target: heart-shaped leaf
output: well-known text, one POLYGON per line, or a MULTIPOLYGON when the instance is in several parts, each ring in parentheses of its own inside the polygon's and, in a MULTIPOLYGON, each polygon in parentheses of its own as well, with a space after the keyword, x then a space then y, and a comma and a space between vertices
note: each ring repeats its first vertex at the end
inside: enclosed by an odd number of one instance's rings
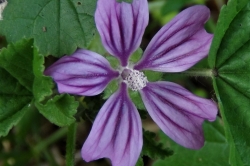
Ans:
POLYGON ((213 83, 218 101, 222 117, 225 124, 226 135, 231 148, 230 163, 234 166, 250 166, 250 110, 250 105, 250 2, 247 0, 230 0, 227 5, 222 8, 219 18, 217 27, 209 56, 209 66, 214 69, 215 76, 213 79, 213 83))
POLYGON ((3 19, 0 23, 0 34, 6 36, 7 42, 16 42, 20 40, 24 37, 29 38, 34 38, 34 44, 39 50, 42 55, 52 55, 60 57, 64 54, 72 54, 76 49, 78 47, 84 48, 89 44, 95 33, 94 13, 96 6, 96 0, 9 0, 8 4, 3 13, 3 19))

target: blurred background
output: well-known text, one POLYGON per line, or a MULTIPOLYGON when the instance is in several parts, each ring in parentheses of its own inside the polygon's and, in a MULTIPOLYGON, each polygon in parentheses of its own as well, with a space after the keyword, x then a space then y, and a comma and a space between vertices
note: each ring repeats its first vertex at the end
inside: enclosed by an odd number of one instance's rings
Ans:
MULTIPOLYGON (((52 124, 42 116, 36 109, 28 112, 16 127, 14 127, 6 137, 0 137, 0 166, 65 166, 65 158, 66 140, 67 128, 60 128, 52 124)), ((190 6, 198 4, 206 5, 211 11, 211 16, 206 25, 207 32, 213 33, 216 27, 216 23, 219 15, 220 9, 227 1, 225 0, 149 0, 150 21, 144 35, 141 47, 144 50, 149 42, 159 29, 163 26, 182 10, 190 6)), ((81 148, 91 128, 92 122, 95 116, 105 101, 103 98, 103 94, 93 97, 80 97, 76 99, 80 101, 81 105, 76 116, 78 122, 75 160, 76 166, 110 166, 110 163, 108 159, 102 159, 87 163, 82 160, 80 153, 81 148)), ((211 98, 215 100, 215 96, 210 78, 198 77, 191 77, 179 74, 164 74, 162 79, 180 84, 195 94, 205 98, 211 98)), ((144 129, 154 132, 157 134, 156 140, 160 140, 159 129, 155 123, 149 117, 143 120, 143 125, 144 129)), ((156 161, 148 157, 144 156, 143 159, 145 166, 151 166, 156 161)), ((99 41, 98 35, 90 47, 98 52, 100 40, 99 41)), ((204 59, 193 68, 207 68, 207 59, 204 59)), ((184 162, 182 166, 186 166, 184 162)))

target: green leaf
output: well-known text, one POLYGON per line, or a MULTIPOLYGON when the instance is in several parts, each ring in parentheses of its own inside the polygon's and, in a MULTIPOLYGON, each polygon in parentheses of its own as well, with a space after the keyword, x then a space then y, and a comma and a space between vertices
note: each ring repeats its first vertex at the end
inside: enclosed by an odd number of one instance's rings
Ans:
POLYGON ((45 68, 44 67, 44 57, 38 53, 38 49, 34 49, 33 52, 34 55, 33 60, 33 73, 35 77, 34 76, 33 86, 32 88, 34 97, 36 102, 42 102, 49 96, 53 94, 52 89, 54 86, 54 84, 51 77, 44 76, 43 73, 45 68))
POLYGON ((54 85, 51 78, 43 75, 44 68, 43 65, 44 61, 44 57, 38 54, 38 50, 33 47, 33 40, 24 39, 14 44, 9 44, 7 48, 3 48, 0 54, 0 74, 1 78, 5 78, 0 80, 0 127, 0 136, 5 135, 8 133, 12 126, 17 124, 26 112, 30 109, 35 110, 34 103, 42 114, 52 122, 60 126, 66 126, 75 121, 74 114, 76 113, 76 109, 78 105, 75 101, 73 97, 67 96, 55 96, 53 99, 49 100, 53 94, 51 89, 54 85), (54 112, 50 111, 54 107, 54 112))
POLYGON ((52 93, 52 89, 54 85, 51 77, 44 76, 43 74, 44 68, 43 63, 44 65, 44 57, 37 52, 39 51, 35 48, 33 52, 34 53, 33 66, 33 73, 35 77, 33 83, 33 92, 35 100, 35 105, 38 109, 41 114, 47 118, 50 122, 62 127, 63 126, 68 126, 74 122, 75 122, 75 120, 74 116, 76 113, 78 105, 78 101, 77 103, 74 98, 68 95, 56 95, 55 97, 51 98, 52 93))
POLYGON ((32 69, 31 64, 32 60, 31 58, 24 56, 32 50, 31 45, 29 45, 33 42, 28 40, 24 40, 20 42, 15 44, 10 44, 7 48, 3 48, 0 54, 0 75, 2 79, 0 79, 0 136, 5 136, 13 126, 17 124, 31 106, 31 102, 33 98, 32 91, 32 83, 33 75, 29 73, 32 69))
POLYGON ((216 119, 218 120, 212 123, 205 123, 203 127, 205 134, 206 141, 204 146, 202 149, 198 150, 193 150, 185 148, 179 145, 170 139, 163 133, 161 131, 160 137, 162 142, 174 150, 174 155, 164 160, 159 160, 154 163, 153 166, 181 166, 185 165, 190 166, 229 166, 228 157, 229 159, 229 147, 227 143, 225 138, 221 119, 216 119))
POLYGON ((6 36, 7 42, 15 42, 20 40, 24 37, 30 38, 34 38, 34 45, 38 47, 39 51, 44 55, 54 55, 59 57, 64 54, 71 54, 75 51, 77 47, 86 48, 93 37, 96 30, 93 16, 96 6, 96 0, 23 0, 9 0, 8 4, 3 13, 3 21, 0 21, 0 34, 6 36))
POLYGON ((109 61, 109 62, 112 68, 114 69, 118 69, 120 67, 120 63, 118 59, 115 57, 111 55, 108 55, 104 57, 109 61))
POLYGON ((128 91, 130 98, 137 108, 139 112, 140 116, 142 119, 146 119, 148 114, 145 107, 139 92, 137 91, 133 91, 130 89, 128 89, 128 91))
POLYGON ((98 33, 96 33, 93 39, 87 49, 97 53, 101 55, 105 55, 108 54, 103 45, 102 44, 100 36, 98 33))
POLYGON ((220 14, 213 40, 208 59, 210 67, 217 67, 221 65, 227 58, 231 56, 232 53, 240 47, 247 41, 248 36, 245 36, 244 33, 247 34, 247 28, 248 24, 247 17, 247 8, 248 0, 230 0, 227 5, 228 6, 224 5, 221 10, 220 14), (235 48, 231 48, 225 46, 231 46, 229 45, 238 46, 235 48), (222 55, 216 56, 219 54, 217 53, 222 53, 226 55, 222 55), (245 17, 246 20, 241 20, 243 19, 239 17, 245 17), (242 39, 239 35, 238 37, 237 34, 241 35, 243 37, 242 39), (229 39, 229 41, 225 41, 225 39, 229 39), (232 31, 232 30, 236 30, 237 31, 232 31), (234 21, 234 25, 232 24, 234 21), (226 38, 224 37, 227 36, 226 38))
POLYGON ((160 81, 162 79, 163 73, 159 72, 152 71, 148 70, 147 70, 145 71, 144 72, 144 73, 150 83, 151 82, 160 81))
POLYGON ((155 141, 156 134, 149 131, 143 131, 143 145, 142 154, 147 156, 153 159, 155 159, 159 158, 164 159, 166 157, 173 155, 173 151, 168 148, 163 147, 163 144, 155 141))
POLYGON ((30 107, 30 103, 32 99, 32 93, 23 86, 11 75, 4 69, 0 67, 0 75, 2 79, 0 79, 0 131, 0 136, 6 136, 11 128, 18 123, 30 107))
POLYGON ((50 77, 46 77, 43 75, 44 67, 43 65, 44 61, 44 57, 38 54, 38 50, 33 48, 33 40, 29 40, 25 39, 21 41, 14 44, 9 44, 7 49, 5 48, 2 50, 0 60, 0 66, 1 66, 7 70, 15 79, 28 90, 33 93, 35 97, 38 101, 42 101, 45 97, 46 96, 48 96, 52 94, 52 92, 51 88, 54 86, 51 78, 50 77))
POLYGON ((146 110, 146 109, 142 100, 139 92, 137 91, 132 91, 130 88, 129 90, 129 95, 131 99, 137 108, 142 110, 146 110))
POLYGON ((133 63, 134 63, 138 62, 141 58, 143 54, 143 50, 140 48, 138 48, 131 56, 129 60, 130 61, 133 63))
POLYGON ((50 120, 50 122, 54 123, 59 126, 68 126, 74 122, 75 122, 75 120, 74 115, 76 114, 76 110, 78 106, 78 102, 76 102, 74 97, 67 95, 69 94, 64 94, 62 95, 58 95, 51 99, 45 104, 36 103, 36 107, 38 108, 40 113, 44 115, 46 118, 50 120))
POLYGON ((32 56, 33 50, 32 46, 33 42, 32 40, 22 40, 22 41, 15 44, 9 44, 7 48, 3 48, 0 57, 0 66, 2 67, 10 73, 13 77, 17 79, 19 83, 25 87, 28 90, 32 92, 32 84, 34 77, 33 73, 31 72, 32 70, 32 62, 33 58, 32 56))
POLYGON ((108 99, 115 91, 116 93, 116 91, 118 88, 118 81, 116 80, 111 80, 113 81, 109 82, 108 86, 105 88, 102 98, 104 99, 108 99))
POLYGON ((250 133, 245 131, 250 131, 250 114, 249 110, 250 106, 250 64, 250 58, 249 54, 250 50, 250 4, 248 0, 230 0, 227 6, 223 7, 220 14, 217 27, 209 56, 209 66, 215 70, 216 75, 213 79, 213 83, 219 104, 223 120, 225 124, 226 135, 229 143, 230 143, 230 163, 234 166, 242 166, 240 165, 249 166, 250 164, 250 133))

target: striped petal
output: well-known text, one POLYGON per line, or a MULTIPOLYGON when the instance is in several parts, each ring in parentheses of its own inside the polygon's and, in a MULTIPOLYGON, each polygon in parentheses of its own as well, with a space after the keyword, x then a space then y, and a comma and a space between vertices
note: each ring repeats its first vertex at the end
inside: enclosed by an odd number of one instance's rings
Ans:
POLYGON ((64 93, 74 94, 78 95, 91 96, 99 94, 103 91, 109 82, 116 77, 118 77, 119 73, 111 68, 109 62, 105 58, 98 54, 87 50, 80 49, 70 56, 65 56, 60 59, 52 65, 45 71, 45 75, 51 76, 57 84, 59 93, 64 93))
POLYGON ((96 25, 102 40, 103 45, 109 53, 117 57, 120 61, 122 66, 126 66, 130 55, 138 48, 141 42, 143 34, 148 23, 149 16, 147 0, 133 0, 132 4, 127 3, 123 2, 119 3, 115 0, 98 0, 97 7, 95 15, 95 19, 96 25))
POLYGON ((103 106, 97 116, 95 120, 90 133, 82 148, 81 154, 84 160, 88 162, 89 161, 94 160, 105 157, 110 158, 113 166, 135 166, 140 154, 142 147, 142 127, 140 117, 137 110, 135 106, 130 99, 127 92, 127 87, 125 83, 121 83, 120 89, 109 98, 103 106))
POLYGON ((168 82, 156 82, 154 83, 148 83, 146 87, 140 91, 140 93, 146 108, 152 118, 158 125, 166 135, 167 135, 176 142, 185 147, 194 149, 198 149, 202 147, 204 143, 203 133, 202 128, 202 123, 205 119, 213 122, 216 118, 217 112, 217 107, 214 102, 210 100, 201 98, 194 95, 182 87, 174 83, 168 82))
POLYGON ((157 33, 149 44, 143 55, 142 59, 136 64, 134 68, 138 70, 142 70, 144 69, 165 72, 180 72, 186 70, 191 67, 206 56, 207 56, 210 46, 213 35, 207 33, 204 28, 204 24, 208 19, 210 15, 209 9, 205 6, 198 5, 188 8, 180 13, 157 33))

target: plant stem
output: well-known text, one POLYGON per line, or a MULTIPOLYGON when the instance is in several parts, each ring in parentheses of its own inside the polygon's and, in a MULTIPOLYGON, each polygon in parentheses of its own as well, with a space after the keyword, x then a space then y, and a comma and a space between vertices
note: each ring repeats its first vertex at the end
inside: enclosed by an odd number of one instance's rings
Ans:
POLYGON ((53 143, 55 142, 66 135, 67 132, 67 128, 62 128, 60 129, 46 139, 42 141, 34 147, 34 151, 37 153, 41 152, 43 150, 53 143))
POLYGON ((66 153, 66 166, 72 166, 74 165, 74 161, 75 155, 74 156, 75 150, 75 145, 76 137, 76 133, 77 123, 72 123, 68 128, 67 140, 66 153))
POLYGON ((58 166, 58 165, 55 160, 53 156, 50 151, 46 150, 44 150, 43 153, 47 160, 49 164, 49 166, 58 166))
POLYGON ((182 74, 190 76, 195 76, 195 77, 199 76, 204 77, 212 77, 216 76, 216 71, 215 71, 212 69, 191 69, 193 70, 189 70, 182 72, 176 74, 182 74))

